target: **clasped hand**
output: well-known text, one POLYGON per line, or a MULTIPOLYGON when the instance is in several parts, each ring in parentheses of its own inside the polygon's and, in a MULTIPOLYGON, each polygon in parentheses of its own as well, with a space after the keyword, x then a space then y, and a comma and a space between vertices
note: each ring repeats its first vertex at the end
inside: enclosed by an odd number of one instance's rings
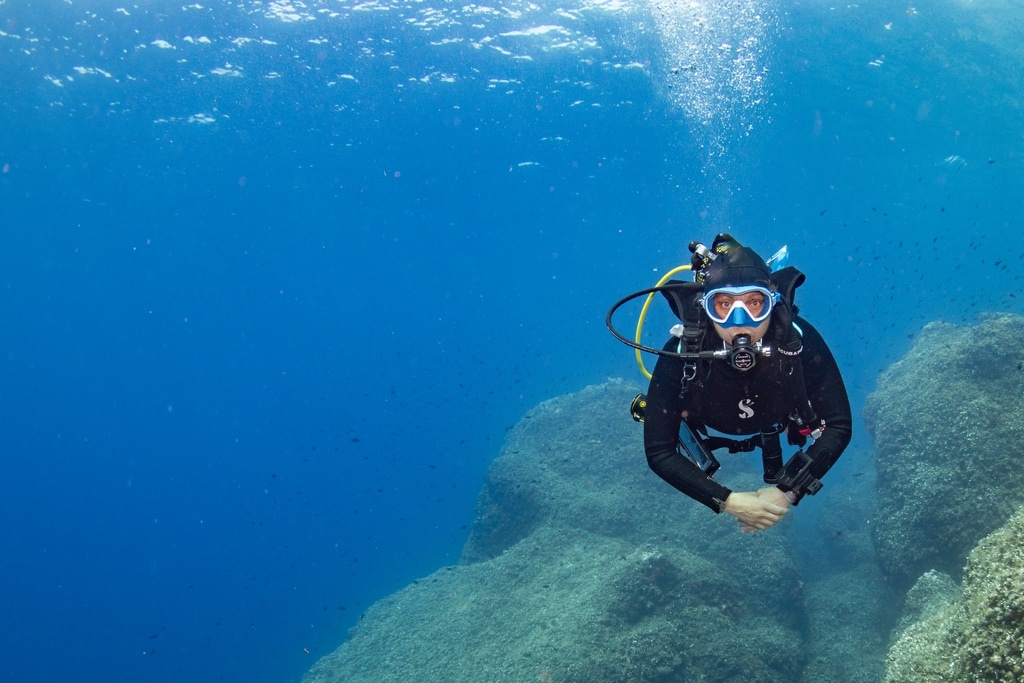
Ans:
POLYGON ((779 522, 789 511, 790 503, 785 494, 776 487, 766 487, 754 492, 732 492, 726 500, 724 511, 739 519, 742 532, 750 533, 769 528, 779 522))

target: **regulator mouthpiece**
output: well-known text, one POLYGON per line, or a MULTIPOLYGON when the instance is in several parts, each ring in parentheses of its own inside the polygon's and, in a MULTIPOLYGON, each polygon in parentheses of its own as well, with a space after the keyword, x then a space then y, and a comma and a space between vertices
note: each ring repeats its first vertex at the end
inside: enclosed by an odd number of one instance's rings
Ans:
POLYGON ((756 347, 752 344, 750 335, 742 334, 737 336, 729 347, 724 353, 726 359, 733 368, 744 372, 753 368, 756 364, 758 355, 770 355, 770 347, 756 347))

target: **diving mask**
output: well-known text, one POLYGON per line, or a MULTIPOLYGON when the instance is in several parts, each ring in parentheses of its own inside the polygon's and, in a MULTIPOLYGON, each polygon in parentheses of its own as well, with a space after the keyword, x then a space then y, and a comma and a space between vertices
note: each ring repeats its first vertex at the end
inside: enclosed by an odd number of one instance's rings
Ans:
POLYGON ((779 298, 779 294, 760 286, 728 286, 714 289, 704 294, 701 300, 704 309, 709 319, 725 328, 740 327, 756 327, 769 318, 773 309, 779 298))

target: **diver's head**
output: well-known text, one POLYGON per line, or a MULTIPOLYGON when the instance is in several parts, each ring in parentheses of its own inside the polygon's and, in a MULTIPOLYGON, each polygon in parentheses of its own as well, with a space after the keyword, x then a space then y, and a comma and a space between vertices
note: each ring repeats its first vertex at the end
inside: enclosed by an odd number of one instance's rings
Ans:
POLYGON ((771 270, 764 260, 752 249, 742 246, 729 235, 721 234, 716 239, 710 252, 715 256, 706 260, 699 276, 705 290, 701 302, 716 331, 722 339, 731 344, 739 335, 749 335, 751 343, 756 343, 764 337, 769 327, 772 309, 780 296, 773 290, 770 277, 771 270))

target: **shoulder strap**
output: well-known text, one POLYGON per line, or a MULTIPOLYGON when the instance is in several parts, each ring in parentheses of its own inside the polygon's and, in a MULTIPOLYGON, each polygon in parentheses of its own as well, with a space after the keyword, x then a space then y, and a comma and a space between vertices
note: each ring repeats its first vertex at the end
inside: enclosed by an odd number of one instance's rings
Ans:
POLYGON ((703 290, 702 285, 695 282, 676 280, 671 280, 659 290, 667 300, 671 309, 678 319, 687 325, 692 324, 699 324, 701 320, 700 316, 702 312, 700 304, 700 296, 703 290))
POLYGON ((798 314, 795 302, 795 290, 802 285, 806 278, 804 274, 792 266, 788 266, 771 274, 770 279, 783 300, 789 305, 794 315, 798 314))
MULTIPOLYGON (((680 340, 680 350, 690 353, 698 353, 703 346, 706 327, 706 315, 700 302, 703 286, 695 282, 671 280, 661 291, 667 300, 674 314, 683 324, 683 334, 680 340)), ((699 385, 697 378, 701 361, 688 359, 684 364, 679 397, 685 397, 692 385, 699 385)))

